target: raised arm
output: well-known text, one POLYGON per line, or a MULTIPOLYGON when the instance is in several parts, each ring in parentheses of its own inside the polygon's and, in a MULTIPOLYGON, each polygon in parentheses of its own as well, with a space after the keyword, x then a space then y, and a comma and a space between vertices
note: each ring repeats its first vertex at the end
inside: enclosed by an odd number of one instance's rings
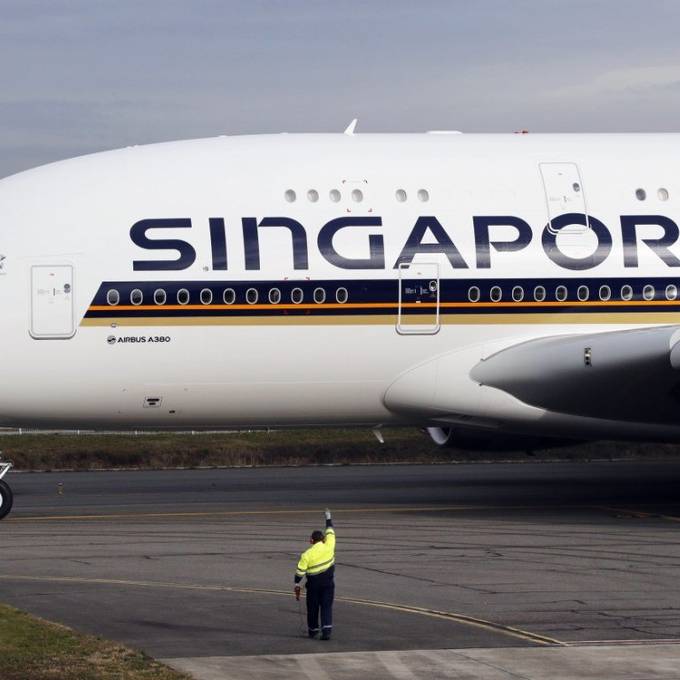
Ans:
POLYGON ((326 528, 325 529, 325 543, 334 550, 336 541, 335 532, 332 520, 331 511, 327 508, 325 511, 326 528))

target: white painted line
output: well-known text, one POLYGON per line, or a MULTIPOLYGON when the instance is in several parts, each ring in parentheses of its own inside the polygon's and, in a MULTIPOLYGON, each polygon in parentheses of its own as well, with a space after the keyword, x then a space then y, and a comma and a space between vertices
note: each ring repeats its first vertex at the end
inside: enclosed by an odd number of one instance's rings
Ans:
POLYGON ((309 680, 332 680, 331 676, 326 671, 318 659, 317 655, 298 655, 297 660, 300 670, 309 680))
POLYGON ((398 652, 377 652, 376 657, 393 677, 397 680, 418 680, 418 676, 412 672, 409 668, 399 657, 398 652))

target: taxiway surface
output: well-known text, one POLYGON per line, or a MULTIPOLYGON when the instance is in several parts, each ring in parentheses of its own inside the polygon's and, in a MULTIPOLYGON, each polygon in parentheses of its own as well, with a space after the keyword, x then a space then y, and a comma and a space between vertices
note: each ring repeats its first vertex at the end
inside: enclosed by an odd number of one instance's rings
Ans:
MULTIPOLYGON (((680 514, 680 462, 637 462, 240 469, 179 471, 11 474, 9 478, 15 492, 15 512, 0 525, 0 599, 30 612, 127 643, 203 677, 238 677, 237 668, 255 668, 254 655, 273 679, 275 670, 318 666, 314 654, 336 652, 344 670, 327 677, 339 677, 370 657, 383 670, 374 677, 417 677, 411 662, 454 668, 454 657, 489 669, 499 667, 488 655, 523 659, 569 653, 572 659, 601 655, 605 645, 635 650, 619 656, 650 659, 646 677, 666 677, 658 664, 677 668, 680 658, 680 514), (290 592, 295 561, 326 505, 332 507, 338 534, 337 599, 333 641, 324 643, 303 638, 298 607, 290 592)), ((622 665, 640 671, 630 658, 622 665)))

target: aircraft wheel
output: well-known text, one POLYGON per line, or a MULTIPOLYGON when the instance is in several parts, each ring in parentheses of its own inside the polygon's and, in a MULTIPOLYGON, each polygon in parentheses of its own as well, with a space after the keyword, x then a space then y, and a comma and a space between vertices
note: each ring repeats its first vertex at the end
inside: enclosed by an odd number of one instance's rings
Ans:
POLYGON ((12 509, 13 501, 13 495, 10 486, 2 480, 0 480, 0 520, 7 516, 12 509))

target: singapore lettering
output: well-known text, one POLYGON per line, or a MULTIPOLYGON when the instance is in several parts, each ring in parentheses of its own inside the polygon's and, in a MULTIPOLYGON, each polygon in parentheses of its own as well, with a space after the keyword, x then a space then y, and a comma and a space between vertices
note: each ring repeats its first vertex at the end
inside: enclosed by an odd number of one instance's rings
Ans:
MULTIPOLYGON (((465 259, 440 221, 434 216, 418 216, 394 264, 386 262, 381 216, 345 216, 328 221, 318 232, 316 245, 321 256, 332 265, 343 270, 380 270, 390 266, 396 269, 403 263, 411 263, 417 254, 444 254, 452 269, 467 269, 472 265, 465 259), (358 239, 364 239, 366 257, 345 257, 334 247, 334 238, 341 230, 352 230, 358 239)), ((613 241, 611 231, 600 219, 580 213, 567 213, 552 219, 541 231, 541 248, 551 261, 564 269, 581 271, 591 269, 603 263, 611 254, 613 241), (576 225, 589 227, 598 244, 588 256, 576 257, 561 250, 557 237, 561 230, 576 225)), ((680 267, 680 260, 670 249, 680 238, 680 230, 676 222, 662 215, 621 215, 620 224, 624 267, 637 267, 639 242, 648 248, 669 267, 680 267), (637 228, 646 226, 660 228, 663 233, 655 238, 641 237, 637 228)), ((152 238, 153 231, 160 229, 190 230, 193 226, 191 218, 161 218, 140 220, 131 227, 130 236, 134 244, 147 251, 172 250, 178 252, 175 259, 137 259, 132 262, 134 271, 184 270, 195 264, 197 252, 190 242, 179 238, 152 238)), ((517 216, 473 216, 472 221, 475 246, 474 264, 479 269, 491 268, 492 252, 518 252, 528 247, 535 235, 529 223, 517 216), (493 227, 512 227, 516 238, 502 240, 493 237, 493 227)), ((243 217, 241 221, 244 249, 244 270, 258 271, 261 267, 259 235, 262 229, 283 229, 288 231, 291 239, 293 270, 309 270, 309 241, 306 228, 299 221, 286 217, 243 217)), ((228 270, 228 260, 225 218, 214 217, 208 219, 208 224, 213 270, 228 270)))

